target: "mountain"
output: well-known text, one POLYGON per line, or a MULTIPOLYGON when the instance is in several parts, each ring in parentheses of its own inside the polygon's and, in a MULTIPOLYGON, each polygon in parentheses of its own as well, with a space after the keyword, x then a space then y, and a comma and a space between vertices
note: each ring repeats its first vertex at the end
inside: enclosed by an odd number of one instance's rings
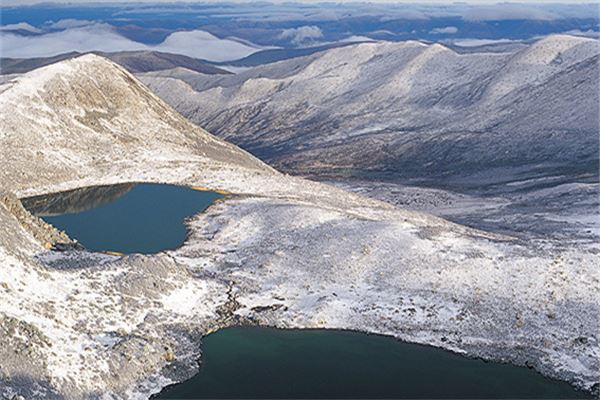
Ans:
POLYGON ((211 162, 224 162, 241 166, 269 170, 267 166, 236 147, 214 137, 186 120, 162 102, 124 70, 95 55, 86 55, 31 72, 6 83, 2 88, 2 135, 1 140, 3 149, 13 149, 2 154, 5 165, 0 174, 0 182, 15 174, 31 178, 41 175, 48 177, 75 173, 88 164, 113 162, 129 152, 128 147, 137 152, 160 150, 162 159, 177 158, 179 154, 187 154, 192 150, 196 151, 194 157, 202 159, 202 154, 211 154, 211 162), (36 162, 39 168, 28 172, 22 162, 36 162), (39 85, 52 94, 44 96, 35 93, 39 85), (87 149, 86 155, 75 156, 74 147, 87 149), (27 135, 17 134, 25 125, 28 130, 27 135), (30 157, 23 159, 23 152, 31 152, 30 157))
MULTIPOLYGON (((85 55, 34 70, 0 84, 0 396, 8 398, 145 398, 198 372, 201 337, 224 327, 247 324, 293 328, 347 329, 390 335, 403 340, 436 346, 471 356, 529 366, 591 392, 598 391, 599 318, 597 244, 572 245, 542 240, 527 241, 462 226, 425 213, 410 211, 326 185, 277 172, 250 154, 190 123, 123 68, 97 55, 85 55), (24 210, 20 198, 88 187, 138 182, 166 183, 221 190, 232 194, 186 221, 188 236, 182 247, 156 254, 111 255, 65 246, 59 251, 51 245, 69 238, 24 210)), ((114 194, 101 189, 100 200, 114 194)))
MULTIPOLYGON (((129 71, 133 73, 137 73, 161 70, 165 70, 179 67, 206 74, 229 74, 231 73, 204 61, 182 55, 166 53, 154 51, 123 51, 114 53, 92 52, 109 59, 124 67, 129 71)), ((72 52, 50 57, 38 58, 0 58, 0 74, 9 74, 24 73, 43 66, 48 65, 71 58, 80 56, 82 53, 72 52)))
POLYGON ((164 70, 179 67, 205 74, 230 74, 230 72, 215 66, 208 62, 201 60, 178 54, 166 53, 154 51, 129 51, 131 52, 97 53, 97 54, 107 58, 126 68, 130 72, 134 73, 164 70))
POLYGON ((334 43, 310 47, 292 48, 281 48, 262 50, 245 57, 237 60, 215 63, 215 65, 242 67, 251 67, 298 57, 306 56, 329 49, 351 45, 353 42, 334 42, 334 43))
POLYGON ((509 53, 459 53, 439 44, 426 44, 414 41, 366 43, 328 50, 311 55, 257 67, 233 76, 180 76, 168 70, 139 76, 151 89, 187 117, 285 171, 300 174, 396 180, 416 179, 433 186, 449 185, 466 190, 530 178, 538 178, 559 174, 571 178, 580 177, 598 179, 599 66, 600 48, 598 40, 555 34, 509 53))

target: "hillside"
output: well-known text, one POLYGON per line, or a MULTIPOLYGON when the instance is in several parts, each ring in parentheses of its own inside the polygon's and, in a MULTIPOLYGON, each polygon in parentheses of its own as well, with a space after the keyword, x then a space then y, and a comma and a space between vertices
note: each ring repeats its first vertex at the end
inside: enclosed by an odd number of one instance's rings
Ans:
MULTIPOLYGON (((129 72, 138 73, 162 70, 166 70, 174 68, 184 68, 204 74, 229 74, 229 72, 219 68, 207 62, 183 55, 166 53, 154 51, 122 51, 113 53, 97 52, 92 53, 109 59, 126 68, 129 72)), ((11 74, 24 73, 37 68, 82 55, 81 53, 76 52, 72 52, 50 57, 36 58, 0 58, 0 74, 11 74)))
POLYGON ((188 118, 286 171, 301 174, 396 180, 418 179, 434 186, 450 185, 465 190, 523 179, 550 176, 558 173, 572 179, 598 178, 598 87, 600 47, 598 40, 562 35, 553 35, 508 53, 458 53, 441 45, 416 42, 386 42, 357 44, 257 67, 234 76, 180 76, 170 71, 141 74, 141 78, 156 93, 188 118), (180 81, 188 83, 187 90, 176 90, 180 81))
POLYGON ((238 324, 256 324, 286 328, 349 329, 390 335, 403 340, 441 347, 466 355, 529 366, 591 392, 598 391, 600 301, 598 289, 597 245, 564 247, 561 243, 523 241, 502 235, 471 229, 425 213, 409 211, 323 184, 282 174, 235 146, 217 138, 183 118, 122 67, 96 55, 87 55, 34 70, 0 85, 0 371, 0 396, 11 398, 146 398, 168 385, 182 381, 198 371, 201 338, 217 329, 238 324), (18 198, 92 186, 136 182, 159 182, 221 190, 234 194, 187 220, 188 236, 181 248, 156 254, 111 255, 78 249, 53 250, 51 244, 65 235, 44 224, 23 209, 18 198))
POLYGON ((8 178, 20 175, 24 178, 21 184, 27 184, 40 176, 51 178, 65 175, 76 176, 87 166, 114 162, 120 158, 133 156, 132 151, 141 157, 143 152, 160 151, 162 160, 177 159, 184 153, 202 160, 204 154, 210 154, 211 162, 221 162, 259 169, 270 169, 265 165, 236 147, 216 138, 187 121, 132 78, 126 71, 98 56, 87 55, 37 70, 8 82, 1 87, 2 131, 0 138, 5 166, 0 173, 0 184, 9 181, 14 189, 19 189, 18 183, 8 178), (38 168, 28 170, 23 162, 34 162, 38 168), (23 127, 27 127, 27 135, 19 134, 23 127), (77 151, 86 148, 86 154, 81 154, 77 151), (23 158, 24 153, 28 153, 29 157, 23 158))

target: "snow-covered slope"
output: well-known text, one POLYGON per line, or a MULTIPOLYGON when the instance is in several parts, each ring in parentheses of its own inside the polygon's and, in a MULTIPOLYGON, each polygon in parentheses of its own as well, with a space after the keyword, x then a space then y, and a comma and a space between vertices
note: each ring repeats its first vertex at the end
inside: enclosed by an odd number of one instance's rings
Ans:
POLYGON ((494 172, 485 178, 486 183, 497 183, 528 174, 540 176, 560 170, 572 176, 598 173, 599 95, 598 86, 600 47, 598 40, 554 34, 513 53, 458 53, 441 45, 415 42, 358 44, 258 67, 235 76, 186 76, 168 71, 143 74, 141 79, 185 116, 264 159, 290 172, 397 178, 427 178, 434 183, 471 180, 484 168, 494 172), (188 83, 186 90, 178 90, 179 80, 188 83))
POLYGON ((97 166, 132 157, 142 160, 147 154, 156 153, 163 161, 178 160, 184 155, 197 161, 209 161, 216 166, 218 162, 261 170, 271 169, 239 148, 214 137, 186 120, 151 93, 122 68, 103 58, 93 55, 87 55, 38 69, 11 81, 1 87, 0 110, 2 117, 0 135, 3 167, 0 173, 0 182, 10 181, 14 191, 19 189, 19 183, 25 184, 42 176, 49 179, 66 175, 77 175, 89 165, 97 166), (22 164, 25 152, 31 156, 27 161, 37 165, 36 169, 25 168, 22 164), (15 182, 13 176, 23 176, 23 182, 15 182), (86 154, 81 154, 82 147, 87 149, 86 154), (23 134, 24 126, 28 130, 23 134))
MULTIPOLYGON (((109 59, 124 67, 129 71, 133 73, 137 73, 170 69, 179 68, 184 68, 207 74, 229 74, 229 72, 216 67, 208 62, 178 54, 165 53, 154 51, 123 51, 110 53, 100 52, 93 53, 109 59)), ((7 74, 24 73, 48 65, 61 61, 83 55, 82 53, 74 52, 70 52, 55 56, 38 58, 8 58, 0 57, 0 74, 7 74)))
POLYGON ((42 236, 51 229, 37 224, 10 195, 0 197, 0 396, 22 395, 28 398, 143 398, 196 372, 200 337, 218 328, 239 323, 256 323, 288 327, 344 328, 389 334, 402 339, 439 346, 470 355, 531 365, 548 375, 563 379, 590 391, 599 379, 600 281, 596 246, 566 248, 543 242, 527 243, 457 225, 427 214, 408 211, 329 186, 278 173, 255 158, 186 121, 122 68, 97 56, 86 56, 33 71, 0 87, 0 191, 26 196, 93 185, 147 181, 201 186, 242 194, 218 203, 189 221, 189 236, 182 248, 154 255, 115 256, 88 252, 47 250, 42 236))

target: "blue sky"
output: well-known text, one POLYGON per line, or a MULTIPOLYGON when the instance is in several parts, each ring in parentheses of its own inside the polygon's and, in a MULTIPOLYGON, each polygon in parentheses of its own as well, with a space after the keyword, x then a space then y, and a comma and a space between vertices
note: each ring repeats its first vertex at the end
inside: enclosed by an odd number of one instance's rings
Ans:
MULTIPOLYGON (((492 0, 462 0, 461 3, 478 4, 518 3, 523 4, 552 4, 556 3, 567 4, 593 4, 597 2, 586 0, 564 0, 560 1, 552 0, 531 0, 527 1, 507 0, 500 2, 492 0)), ((51 1, 29 0, 4 0, 3 3, 6 6, 28 5, 42 3, 79 4, 94 4, 119 3, 118 1, 110 0, 57 0, 51 1)), ((374 1, 356 0, 338 0, 329 2, 336 3, 394 3, 417 4, 447 4, 456 3, 453 1, 425 0, 416 1, 414 0, 378 0, 374 1)), ((138 3, 188 3, 199 2, 194 0, 184 1, 161 0, 137 0, 138 3)), ((202 2, 222 3, 241 2, 252 2, 257 0, 229 0, 225 1, 221 0, 206 0, 202 2)), ((301 0, 297 2, 312 3, 328 2, 321 0, 301 0)), ((287 2, 290 0, 273 0, 269 2, 276 3, 287 2)), ((134 1, 126 1, 121 3, 131 4, 134 1)))
MULTIPOLYGON (((70 52, 151 50, 174 53, 215 61, 226 61, 241 58, 266 48, 295 48, 336 44, 368 40, 421 40, 460 45, 534 40, 549 34, 562 33, 598 37, 598 5, 574 0, 549 4, 545 1, 500 3, 480 1, 445 3, 424 0, 418 3, 404 0, 387 0, 387 4, 346 1, 340 3, 303 4, 290 2, 271 4, 246 1, 236 5, 230 1, 208 6, 203 2, 173 2, 167 0, 119 3, 103 1, 102 6, 93 7, 99 0, 71 0, 55 7, 46 2, 38 7, 12 7, 4 9, 0 26, 0 49, 3 57, 25 58, 30 57, 45 57, 70 52)), ((18 0, 19 6, 38 0, 18 0)))

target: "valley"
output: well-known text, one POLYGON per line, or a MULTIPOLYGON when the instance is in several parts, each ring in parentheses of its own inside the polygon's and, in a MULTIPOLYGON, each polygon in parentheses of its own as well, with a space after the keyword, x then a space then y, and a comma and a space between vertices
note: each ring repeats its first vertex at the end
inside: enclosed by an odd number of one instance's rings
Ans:
POLYGON ((146 398, 197 373, 201 338, 223 328, 246 325, 292 329, 328 329, 366 332, 449 350, 458 354, 527 367, 597 396, 600 378, 600 272, 597 267, 598 251, 597 40, 554 35, 512 53, 458 53, 441 45, 412 42, 355 44, 252 68, 237 74, 207 74, 182 67, 135 74, 101 56, 87 54, 5 78, 0 87, 0 294, 0 360, 0 394, 9 398, 86 398, 91 397, 146 398), (115 184, 127 191, 133 183, 177 185, 233 194, 184 220, 187 234, 181 246, 154 253, 110 254, 55 246, 72 240, 22 208, 29 197, 115 184))

